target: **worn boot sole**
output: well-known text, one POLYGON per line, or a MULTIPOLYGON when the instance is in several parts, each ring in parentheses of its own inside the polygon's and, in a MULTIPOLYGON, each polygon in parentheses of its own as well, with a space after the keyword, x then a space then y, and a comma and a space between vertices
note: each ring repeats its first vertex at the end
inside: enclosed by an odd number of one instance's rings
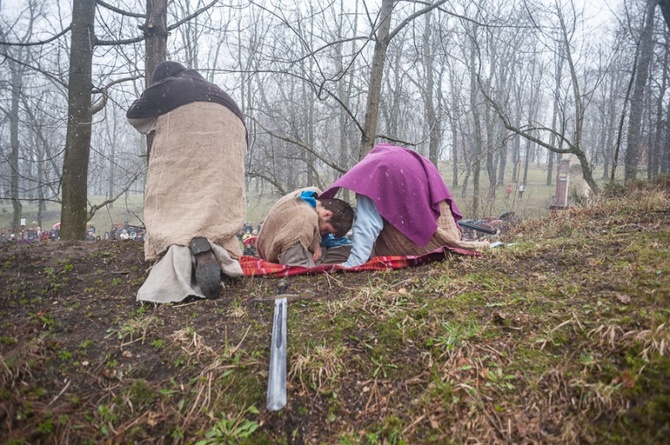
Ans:
POLYGON ((206 238, 202 237, 195 237, 190 244, 190 248, 195 258, 196 263, 195 272, 195 278, 204 295, 209 299, 213 299, 218 297, 222 289, 221 280, 221 272, 220 267, 216 259, 206 238))

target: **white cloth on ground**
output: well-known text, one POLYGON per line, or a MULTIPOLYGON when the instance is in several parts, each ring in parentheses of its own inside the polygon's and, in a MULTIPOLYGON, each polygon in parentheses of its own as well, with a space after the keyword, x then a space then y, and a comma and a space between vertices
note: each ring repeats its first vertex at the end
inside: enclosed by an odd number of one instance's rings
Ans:
MULTIPOLYGON (((171 245, 161 259, 152 266, 148 276, 144 283, 138 291, 137 300, 156 303, 173 303, 180 302, 190 295, 202 298, 206 298, 194 278, 194 265, 193 256, 188 246, 171 245)), ((242 277, 243 273, 239 262, 231 258, 227 250, 210 242, 210 246, 224 274, 229 277, 234 278, 242 277)))

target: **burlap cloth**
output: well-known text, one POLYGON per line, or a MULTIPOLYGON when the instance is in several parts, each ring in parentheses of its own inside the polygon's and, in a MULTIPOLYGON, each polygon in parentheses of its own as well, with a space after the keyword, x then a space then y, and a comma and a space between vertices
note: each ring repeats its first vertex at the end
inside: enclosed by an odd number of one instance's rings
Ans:
POLYGON ((147 232, 145 243, 145 259, 149 261, 157 259, 171 245, 187 246, 194 236, 205 236, 209 241, 225 248, 233 258, 241 257, 241 249, 236 236, 242 226, 246 213, 246 205, 244 189, 244 165, 246 150, 245 128, 241 120, 225 107, 216 103, 195 102, 180 107, 158 118, 148 169, 144 210, 144 221, 147 232))
POLYGON ((389 223, 385 221, 384 226, 373 247, 372 256, 389 256, 394 255, 409 256, 426 254, 444 246, 467 249, 481 250, 489 247, 489 242, 470 242, 462 240, 462 234, 460 229, 457 225, 447 202, 443 200, 440 204, 440 216, 437 221, 438 226, 434 234, 425 247, 422 247, 410 241, 408 237, 403 234, 389 223))
POLYGON ((246 136, 244 124, 235 114, 220 104, 200 102, 193 102, 158 117, 148 168, 144 209, 144 221, 147 232, 145 239, 145 260, 150 261, 160 260, 151 268, 149 276, 138 292, 138 300, 163 303, 180 301, 188 295, 204 296, 192 277, 193 270, 192 257, 188 245, 193 237, 202 236, 209 240, 224 274, 231 277, 243 276, 238 260, 241 255, 240 244, 236 236, 242 226, 246 213, 246 204, 244 190, 244 165, 246 150, 246 136))
POLYGON ((315 187, 306 187, 294 191, 282 197, 273 205, 264 221, 256 242, 256 247, 260 258, 273 262, 279 262, 279 257, 290 248, 299 243, 305 251, 314 252, 321 243, 321 237, 319 229, 319 219, 316 210, 312 207, 299 196, 303 191, 312 191, 320 195, 321 191, 315 187))

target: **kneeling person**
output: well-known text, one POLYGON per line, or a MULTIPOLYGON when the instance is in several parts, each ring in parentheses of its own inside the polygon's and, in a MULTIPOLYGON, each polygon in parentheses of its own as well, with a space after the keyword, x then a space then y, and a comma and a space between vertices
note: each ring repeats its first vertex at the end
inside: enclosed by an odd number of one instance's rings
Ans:
POLYGON ((323 264, 338 264, 349 256, 350 246, 340 246, 329 248, 321 247, 322 237, 331 234, 337 237, 344 237, 351 228, 354 214, 352 207, 341 199, 319 199, 321 191, 313 186, 292 192, 278 200, 270 210, 258 235, 256 246, 258 255, 265 260, 286 265, 312 267, 323 264))
POLYGON ((341 187, 356 192, 356 215, 353 227, 353 246, 350 257, 341 265, 345 267, 356 267, 376 256, 405 256, 426 254, 442 247, 453 249, 481 250, 489 247, 489 242, 472 242, 463 240, 458 223, 462 216, 436 166, 417 152, 389 144, 378 144, 364 158, 321 194, 323 198, 334 197, 341 187))

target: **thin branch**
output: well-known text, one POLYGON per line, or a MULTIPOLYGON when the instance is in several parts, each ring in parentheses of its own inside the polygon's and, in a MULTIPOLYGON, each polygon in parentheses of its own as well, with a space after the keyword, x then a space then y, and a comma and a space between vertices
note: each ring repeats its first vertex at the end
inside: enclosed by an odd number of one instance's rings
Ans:
POLYGON ((22 47, 43 45, 51 42, 56 40, 64 35, 71 30, 71 26, 68 27, 62 30, 62 31, 48 39, 43 41, 33 42, 8 42, 0 41, 0 46, 13 46, 22 47))
POLYGON ((413 146, 411 147, 417 146, 424 142, 428 139, 428 136, 424 137, 425 138, 418 142, 411 142, 396 138, 395 137, 384 134, 377 133, 376 138, 381 138, 398 144, 402 146, 413 146))
POLYGON ((330 167, 341 173, 345 173, 347 170, 341 167, 326 159, 321 155, 315 151, 312 147, 300 141, 292 139, 289 137, 280 135, 264 127, 256 118, 249 116, 257 125, 271 136, 289 143, 296 145, 310 153, 330 167))
POLYGON ((213 0, 211 3, 196 11, 190 15, 185 17, 172 25, 168 26, 167 30, 168 32, 174 30, 182 24, 198 16, 215 5, 220 0, 213 0))
POLYGON ((387 41, 391 41, 404 27, 410 23, 415 19, 420 16, 425 14, 447 2, 449 0, 440 0, 435 3, 428 6, 412 14, 407 17, 393 30, 389 34, 387 41))
POLYGON ((478 74, 477 76, 477 80, 482 94, 500 118, 505 128, 555 153, 570 154, 575 154, 576 152, 575 146, 560 133, 546 127, 538 126, 528 127, 524 129, 517 127, 510 122, 510 120, 501 108, 499 104, 488 94, 478 74), (552 133, 568 145, 569 149, 559 149, 545 142, 541 139, 528 133, 533 130, 543 130, 552 133))
MULTIPOLYGON (((291 72, 274 70, 237 70, 236 73, 245 74, 259 74, 263 73, 276 74, 282 74, 296 78, 310 84, 314 91, 321 91, 325 93, 334 100, 342 107, 362 134, 363 133, 363 129, 361 125, 358 121, 354 113, 343 103, 341 99, 332 92, 322 86, 318 90, 316 87, 316 83, 310 79, 291 72)), ((324 100, 319 93, 318 97, 320 100, 324 100)))
MULTIPOLYGON (((147 36, 144 35, 133 38, 120 40, 96 40, 96 46, 106 46, 123 45, 137 43, 144 41, 147 36)), ((167 33, 177 28, 182 24, 196 17, 215 5, 220 0, 213 0, 211 3, 196 11, 192 14, 167 27, 167 33)), ((143 29, 143 26, 140 26, 140 29, 143 29)))
POLYGON ((143 35, 138 37, 128 39, 118 40, 102 40, 96 39, 95 44, 97 46, 110 46, 130 44, 137 43, 141 42, 145 40, 145 36, 143 35))
POLYGON ((125 16, 136 18, 140 18, 144 19, 146 18, 146 14, 135 13, 123 10, 109 4, 102 0, 96 0, 97 4, 109 10, 125 16))
POLYGON ((132 178, 117 195, 112 198, 105 200, 99 204, 95 205, 91 204, 90 209, 87 214, 87 221, 90 221, 98 210, 104 207, 108 204, 115 202, 119 197, 126 193, 132 184, 139 178, 143 171, 138 171, 132 178))
POLYGON ((25 67, 38 72, 42 74, 56 83, 59 84, 66 89, 68 89, 68 85, 63 81, 52 74, 48 72, 43 70, 40 68, 29 64, 21 60, 17 59, 10 55, 4 52, 0 52, 0 56, 4 57, 6 59, 25 67))
POLYGON ((253 172, 248 172, 247 175, 250 178, 259 178, 267 182, 275 187, 280 195, 286 195, 288 192, 282 186, 275 178, 261 173, 253 172))
POLYGON ((95 114, 102 110, 105 106, 109 97, 108 92, 111 87, 115 85, 123 82, 135 80, 139 79, 144 76, 139 76, 128 77, 117 79, 112 81, 100 89, 98 90, 94 90, 93 93, 99 93, 103 95, 91 106, 91 110, 92 114, 95 114))

